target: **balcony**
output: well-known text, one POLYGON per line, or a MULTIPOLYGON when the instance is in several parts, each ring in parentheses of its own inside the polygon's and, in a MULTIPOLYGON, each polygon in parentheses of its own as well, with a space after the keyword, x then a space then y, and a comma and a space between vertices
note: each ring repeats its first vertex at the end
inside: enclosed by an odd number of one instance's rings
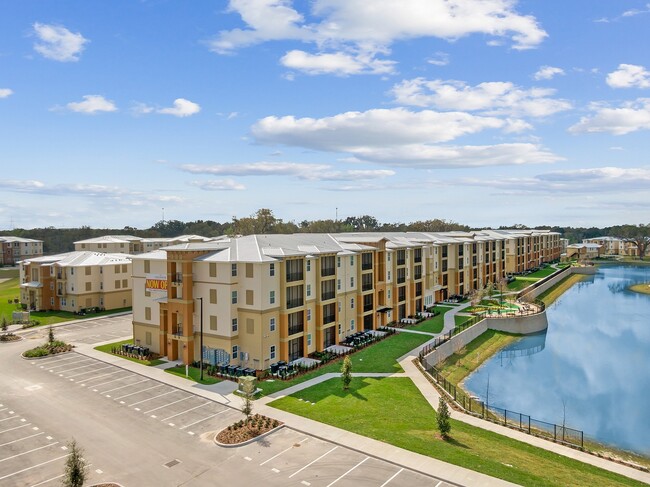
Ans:
POLYGON ((333 291, 326 291, 328 292, 323 292, 321 295, 321 300, 324 301, 334 299, 336 293, 333 291))
POLYGON ((181 285, 183 281, 183 277, 182 273, 174 273, 172 276, 172 285, 181 285))
POLYGON ((362 264, 362 271, 370 270, 373 268, 373 264, 372 261, 366 262, 368 261, 363 261, 362 264))
POLYGON ((288 299, 286 302, 286 308, 289 309, 299 307, 304 305, 304 301, 303 298, 297 298, 295 299, 288 299))
POLYGON ((297 324, 299 325, 295 325, 289 326, 288 330, 288 334, 289 336, 294 335, 299 333, 303 333, 304 329, 304 324, 297 324))
POLYGON ((404 283, 406 279, 407 278, 403 275, 398 275, 397 279, 397 283, 400 284, 404 283))
POLYGON ((363 283, 362 286, 362 292, 370 291, 373 290, 373 283, 371 282, 369 283, 363 283))
POLYGON ((368 312, 373 310, 373 304, 371 303, 369 304, 364 304, 363 309, 363 313, 368 312))
POLYGON ((321 277, 326 277, 335 275, 335 267, 325 267, 321 268, 321 277))
POLYGON ((405 258, 398 258, 397 261, 397 266, 401 266, 405 265, 405 258))
POLYGON ((325 315, 323 318, 323 324, 326 325, 335 321, 335 314, 331 314, 329 315, 325 315))
POLYGON ((299 281, 303 280, 304 276, 303 272, 288 272, 286 276, 286 281, 288 282, 292 282, 299 281))

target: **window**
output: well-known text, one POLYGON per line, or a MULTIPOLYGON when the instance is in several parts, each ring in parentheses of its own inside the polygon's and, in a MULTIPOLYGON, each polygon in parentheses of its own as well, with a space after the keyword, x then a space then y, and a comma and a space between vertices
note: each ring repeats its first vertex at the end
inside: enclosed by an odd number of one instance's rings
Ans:
POLYGON ((73 275, 74 275, 74 268, 70 268, 70 274, 73 275))
POLYGON ((337 279, 337 289, 340 290, 341 290, 341 279, 337 279))
MULTIPOLYGON (((100 290, 103 290, 103 282, 100 282, 100 290)), ((145 291, 145 293, 146 297, 148 292, 150 297, 150 295, 149 291, 145 291)))
POLYGON ((254 303, 254 291, 252 290, 246 290, 246 305, 252 306, 254 303))
POLYGON ((66 298, 62 298, 61 301, 61 305, 65 307, 66 305, 66 298))
POLYGON ((312 336, 313 335, 309 334, 307 336, 307 345, 310 346, 311 346, 312 342, 312 336))
POLYGON ((306 286, 306 293, 307 297, 310 297, 311 295, 311 286, 312 285, 308 284, 306 286))
POLYGON ((274 277, 275 275, 275 264, 273 263, 271 263, 269 269, 269 273, 270 277, 274 277))
POLYGON ((101 274, 103 274, 103 267, 100 267, 99 272, 101 274))
POLYGON ((274 318, 270 318, 269 324, 269 328, 270 332, 274 332, 276 329, 276 319, 274 318))
POLYGON ((127 279, 123 279, 122 282, 122 288, 127 288, 128 286, 128 281, 127 279))
POLYGON ((100 297, 99 300, 99 305, 101 308, 104 304, 104 300, 103 297, 100 297))
POLYGON ((338 301, 338 312, 340 313, 342 309, 342 302, 340 301, 338 301))
POLYGON ((75 302, 73 298, 71 301, 71 307, 74 308, 75 308, 75 302))
POLYGON ((92 268, 90 267, 85 267, 85 274, 86 276, 91 275, 91 272, 92 268))
POLYGON ((127 271, 127 264, 122 264, 122 273, 126 273, 127 271))
POLYGON ((232 326, 231 328, 233 333, 237 332, 238 330, 238 322, 237 318, 233 318, 232 321, 232 326))
POLYGON ((50 300, 50 305, 53 306, 54 306, 54 300, 53 296, 50 300))
POLYGON ((238 358, 238 354, 239 350, 237 345, 234 345, 232 348, 232 357, 233 359, 237 359, 238 358))
POLYGON ((145 341, 146 345, 151 345, 152 343, 152 333, 150 332, 145 332, 145 341))
POLYGON ((232 291, 231 294, 231 304, 237 304, 238 299, 237 292, 238 291, 232 291))
POLYGON ((341 257, 337 257, 337 267, 341 267, 341 257))
POLYGON ((145 260, 144 263, 144 272, 146 273, 150 273, 150 262, 149 260, 145 260))
POLYGON ((390 300, 391 298, 391 291, 389 288, 387 291, 387 299, 390 300))
POLYGON ((350 287, 353 288, 354 286, 354 277, 351 277, 350 280, 350 287))
POLYGON ((354 255, 351 255, 350 258, 350 265, 353 266, 354 266, 354 255))
POLYGON ((308 259, 306 262, 306 268, 307 272, 310 272, 311 268, 311 260, 308 259))
POLYGON ((235 263, 231 264, 231 275, 232 277, 236 277, 237 275, 237 265, 238 264, 235 263))
POLYGON ((152 315, 151 311, 151 307, 145 307, 145 320, 151 320, 151 315, 152 315))
POLYGON ((212 277, 216 277, 217 275, 217 267, 216 263, 209 263, 209 276, 212 277))
POLYGON ((354 298, 351 298, 350 301, 350 308, 354 310, 355 302, 354 298))
POLYGON ((307 311, 307 321, 311 321, 311 308, 308 308, 307 311))
POLYGON ((86 282, 85 285, 85 290, 87 291, 91 291, 91 282, 86 282))
POLYGON ((121 288, 120 287, 120 280, 115 280, 114 287, 117 289, 121 288))
POLYGON ((270 304, 274 304, 275 302, 275 291, 270 291, 269 296, 269 300, 270 304))
POLYGON ((342 331, 342 327, 341 323, 338 323, 338 334, 341 335, 342 331))
POLYGON ((350 321, 350 330, 352 330, 352 332, 355 328, 355 321, 356 320, 352 319, 350 321))
POLYGON ((276 347, 277 346, 273 345, 271 346, 270 347, 270 360, 274 360, 276 357, 276 347))
POLYGON ((254 268, 252 263, 246 263, 246 277, 249 278, 253 278, 254 276, 254 268))
POLYGON ((210 330, 213 331, 217 331, 217 316, 211 315, 210 318, 210 330))
POLYGON ((212 304, 217 304, 217 289, 210 289, 209 292, 209 302, 212 304))

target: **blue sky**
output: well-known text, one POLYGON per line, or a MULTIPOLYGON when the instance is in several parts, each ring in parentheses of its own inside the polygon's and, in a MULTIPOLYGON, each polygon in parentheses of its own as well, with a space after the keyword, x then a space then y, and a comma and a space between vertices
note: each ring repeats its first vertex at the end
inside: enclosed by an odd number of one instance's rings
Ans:
POLYGON ((594 226, 650 222, 650 136, 650 2, 631 0, 582 0, 543 2, 504 0, 247 0, 182 2, 158 0, 100 2, 19 0, 4 2, 0 25, 0 150, 3 172, 0 182, 0 229, 52 226, 149 227, 165 215, 165 219, 226 221, 268 207, 284 220, 325 219, 369 214, 384 222, 445 218, 478 227, 512 224, 594 226))

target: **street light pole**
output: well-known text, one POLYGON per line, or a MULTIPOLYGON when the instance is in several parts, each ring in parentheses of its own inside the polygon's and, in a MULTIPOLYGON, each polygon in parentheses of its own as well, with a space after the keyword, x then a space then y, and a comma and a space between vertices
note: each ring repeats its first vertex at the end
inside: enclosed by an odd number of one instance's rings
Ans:
POLYGON ((200 366, 200 381, 203 381, 203 298, 201 297, 196 298, 200 301, 200 358, 199 362, 200 366))

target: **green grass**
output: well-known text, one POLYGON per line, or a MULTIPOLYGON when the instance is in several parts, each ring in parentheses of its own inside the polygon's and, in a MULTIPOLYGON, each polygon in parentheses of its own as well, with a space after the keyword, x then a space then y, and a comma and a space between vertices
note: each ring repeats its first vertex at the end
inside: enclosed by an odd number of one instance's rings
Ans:
POLYGON ((120 341, 94 347, 94 349, 111 355, 117 357, 125 359, 137 363, 147 366, 152 366, 159 365, 165 363, 165 361, 156 359, 152 360, 141 360, 125 356, 112 354, 111 351, 112 347, 120 348, 122 344, 132 344, 133 340, 131 339, 120 341))
POLYGON ((535 278, 540 279, 548 276, 558 271, 557 270, 557 269, 551 267, 548 267, 540 269, 539 270, 524 277, 533 278, 535 278))
POLYGON ((634 292, 645 294, 650 294, 650 283, 640 283, 642 284, 637 284, 630 286, 630 290, 634 292))
POLYGON ((122 308, 102 311, 97 313, 90 313, 83 316, 76 315, 70 312, 57 310, 53 311, 48 311, 30 312, 30 318, 39 322, 39 326, 45 326, 58 323, 82 319, 88 319, 124 312, 128 312, 132 310, 132 308, 128 307, 126 308, 122 308))
POLYGON ((589 487, 597 485, 618 486, 639 486, 644 484, 563 456, 451 419, 451 440, 442 441, 436 429, 436 414, 409 378, 354 378, 349 392, 343 392, 341 381, 335 378, 269 404, 274 407, 444 461, 518 484, 529 486, 568 486, 589 487), (316 403, 313 407, 299 398, 316 403))
POLYGON ((540 295, 536 298, 544 302, 546 306, 549 306, 565 292, 576 283, 582 281, 588 276, 576 274, 571 274, 563 279, 555 285, 540 295))
POLYGON ((517 276, 514 281, 507 284, 508 290, 513 291, 519 291, 527 287, 533 283, 539 280, 539 279, 523 277, 521 276, 517 276))
POLYGON ((444 317, 445 313, 452 309, 451 307, 441 306, 435 306, 435 311, 441 313, 431 318, 426 320, 414 326, 409 326, 408 329, 413 330, 426 332, 433 333, 440 333, 444 326, 444 317))
MULTIPOLYGON (((402 372, 403 370, 396 360, 430 339, 431 336, 406 332, 402 332, 391 336, 360 351, 350 355, 353 372, 374 372, 387 373, 402 372)), ((326 373, 339 373, 341 369, 342 359, 332 362, 320 368, 293 379, 285 381, 278 380, 261 382, 257 385, 262 391, 261 395, 266 396, 314 378, 326 373)))
MULTIPOLYGON (((8 299, 20 298, 19 277, 12 277, 7 281, 0 283, 0 321, 4 316, 10 323, 12 318, 12 312, 15 311, 21 310, 20 304, 8 303, 8 299)), ((1 276, 2 279, 9 277, 1 276)))
POLYGON ((0 268, 0 279, 9 278, 18 278, 19 276, 19 270, 16 266, 16 268, 0 268))
POLYGON ((215 384, 221 382, 221 380, 207 374, 204 368, 204 376, 202 381, 200 378, 200 369, 195 367, 188 367, 189 378, 185 374, 186 371, 184 366, 181 367, 174 367, 166 369, 165 368, 165 372, 202 384, 207 385, 215 384))
POLYGON ((465 316, 456 314, 455 316, 454 314, 455 326, 459 326, 470 320, 474 318, 473 316, 465 316))

